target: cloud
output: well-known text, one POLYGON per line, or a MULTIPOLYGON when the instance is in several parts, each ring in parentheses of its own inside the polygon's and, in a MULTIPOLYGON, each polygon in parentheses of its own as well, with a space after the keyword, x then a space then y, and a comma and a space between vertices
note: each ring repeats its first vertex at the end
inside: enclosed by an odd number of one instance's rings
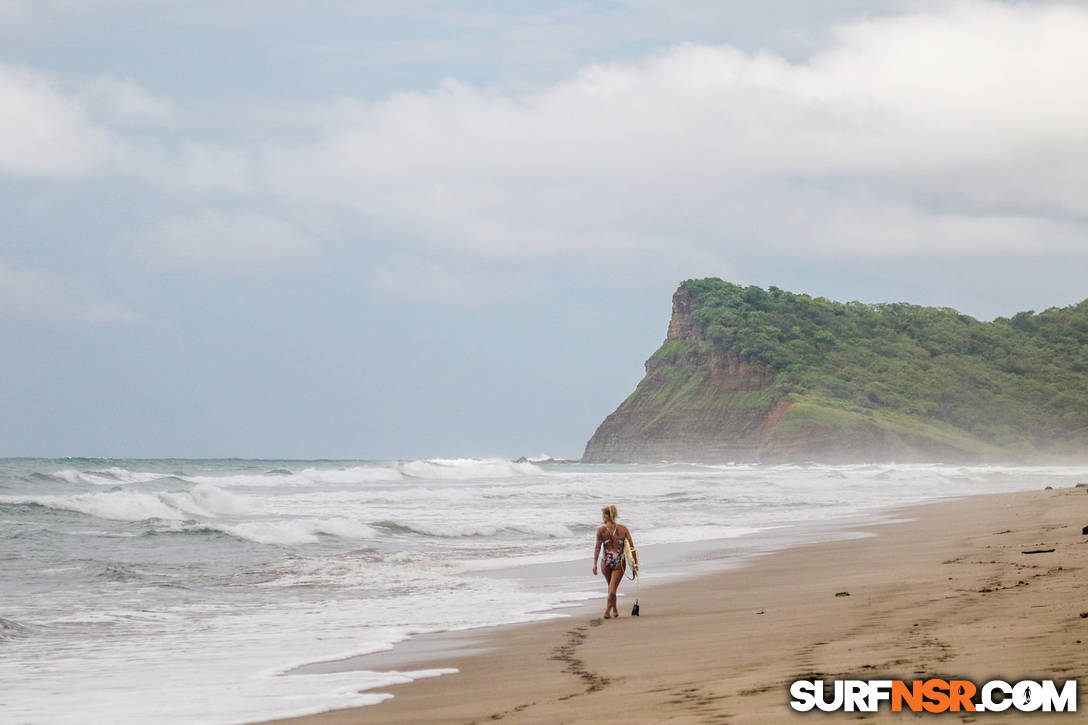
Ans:
POLYGON ((1080 193, 1088 179, 1088 89, 1080 70, 1088 66, 1088 10, 1073 6, 968 3, 840 26, 826 49, 799 63, 768 53, 747 54, 729 46, 683 45, 636 63, 596 64, 571 79, 531 93, 506 94, 448 81, 432 93, 404 93, 378 103, 340 102, 314 121, 324 137, 310 146, 271 146, 261 160, 269 193, 295 200, 338 205, 384 223, 400 235, 467 256, 629 258, 655 253, 760 246, 783 253, 824 254, 842 251, 935 255, 1002 252, 1014 247, 1066 250, 1083 245, 1088 198, 1080 193))
POLYGON ((320 252, 318 242, 287 222, 257 213, 201 211, 190 215, 169 217, 138 233, 133 240, 133 253, 137 259, 168 267, 179 268, 218 276, 241 277, 287 270, 299 263, 313 260, 320 252))
POLYGON ((131 80, 109 76, 97 76, 85 82, 78 92, 79 99, 87 106, 96 111, 96 115, 118 123, 136 123, 171 124, 175 115, 173 104, 169 99, 154 95, 131 80))
POLYGON ((27 68, 0 65, 0 173, 34 176, 50 176, 71 177, 85 174, 101 164, 108 153, 111 141, 109 132, 93 122, 82 105, 64 92, 44 74, 27 68))
POLYGON ((0 319, 35 319, 74 320, 95 324, 131 324, 141 322, 143 317, 125 306, 102 297, 92 285, 84 281, 65 279, 25 267, 10 265, 0 260, 0 319))
POLYGON ((201 174, 201 159, 192 157, 193 142, 181 142, 181 148, 170 153, 170 162, 161 161, 163 152, 157 143, 146 138, 138 140, 128 138, 133 126, 169 126, 174 123, 175 109, 169 100, 152 94, 130 80, 109 76, 73 79, 26 67, 0 64, 0 174, 48 178, 74 178, 116 173, 165 181, 175 174, 184 179, 201 174))
MULTIPOLYGON (((636 62, 597 63, 565 80, 528 91, 508 92, 447 80, 431 92, 399 93, 377 102, 348 98, 273 113, 246 144, 207 141, 176 125, 177 106, 124 79, 96 78, 70 88, 28 68, 0 68, 0 172, 37 176, 127 176, 174 194, 231 194, 252 209, 280 207, 349 216, 368 232, 359 237, 397 243, 412 258, 436 253, 451 259, 654 266, 663 258, 723 266, 740 254, 825 257, 846 252, 875 255, 946 256, 1022 251, 1083 253, 1088 225, 1088 86, 1081 77, 1088 61, 1088 8, 1072 5, 965 2, 844 24, 833 30, 824 48, 801 60, 723 45, 690 44, 671 47, 636 62), (153 124, 160 136, 128 134, 129 124, 153 124)), ((139 245, 146 259, 203 270, 275 269, 318 252, 314 240, 271 216, 206 214, 170 219, 143 234, 139 245)), ((391 279, 404 271, 392 264, 379 274, 391 279)))
POLYGON ((131 80, 110 76, 83 78, 64 77, 37 69, 0 64, 0 174, 56 180, 88 178, 129 178, 156 188, 200 194, 250 194, 255 188, 256 156, 248 150, 190 137, 173 100, 152 93, 131 80))

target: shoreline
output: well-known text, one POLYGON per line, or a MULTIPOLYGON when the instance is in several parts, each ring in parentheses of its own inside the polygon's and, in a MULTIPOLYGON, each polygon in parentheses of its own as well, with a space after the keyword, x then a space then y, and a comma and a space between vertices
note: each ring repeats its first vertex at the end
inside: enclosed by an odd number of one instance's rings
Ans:
MULTIPOLYGON (((785 550, 814 544, 849 540, 871 536, 868 528, 901 521, 895 513, 901 506, 854 513, 838 519, 772 527, 734 537, 653 544, 640 547, 644 562, 652 565, 653 573, 640 582, 641 591, 651 595, 655 590, 751 566, 761 558, 785 550), (803 526, 809 530, 799 533, 803 526)), ((495 649, 494 640, 513 630, 592 615, 602 608, 605 597, 603 580, 597 574, 586 587, 602 590, 589 599, 575 598, 537 613, 544 618, 476 626, 468 628, 421 632, 395 644, 390 649, 333 659, 310 662, 285 670, 283 675, 312 674, 365 670, 380 672, 426 668, 442 657, 473 655, 495 649)), ((484 574, 499 579, 520 579, 527 583, 556 578, 588 578, 588 556, 579 559, 526 564, 519 567, 495 569, 484 574)), ((633 581, 625 577, 619 593, 619 605, 633 605, 637 590, 633 581)), ((285 717, 255 722, 277 722, 290 719, 285 717)))
MULTIPOLYGON (((1088 620, 1079 615, 1088 605, 1077 571, 1088 566, 1088 538, 1079 533, 1088 520, 1088 499, 1083 488, 980 495, 884 510, 882 514, 905 520, 845 527, 866 536, 804 544, 748 558, 741 567, 662 583, 642 590, 641 618, 627 616, 634 598, 622 598, 620 620, 602 621, 595 616, 604 599, 569 610, 573 616, 540 622, 432 635, 432 641, 446 639, 446 649, 422 647, 402 662, 405 669, 458 668, 458 673, 382 689, 396 696, 377 705, 264 722, 298 725, 340 725, 348 723, 467 722, 501 719, 516 722, 564 722, 602 720, 756 723, 797 717, 788 705, 788 682, 806 676, 905 679, 943 675, 975 680, 1074 679, 1088 672, 1088 620), (1020 551, 1055 547, 1054 553, 1031 556, 1020 551)), ((865 718, 873 723, 910 716, 882 710, 865 718)), ((857 720, 857 712, 824 715, 835 721, 857 720)), ((1043 721, 1070 716, 1035 714, 1032 721, 1043 721)))

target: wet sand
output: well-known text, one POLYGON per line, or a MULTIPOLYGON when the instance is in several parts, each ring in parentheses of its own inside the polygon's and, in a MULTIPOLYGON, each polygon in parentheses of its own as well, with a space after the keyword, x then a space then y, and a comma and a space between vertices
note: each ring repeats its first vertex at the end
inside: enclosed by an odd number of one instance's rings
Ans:
MULTIPOLYGON (((604 595, 594 610, 580 609, 570 618, 484 631, 475 638, 458 632, 385 660, 385 669, 459 668, 459 673, 384 689, 396 697, 374 706, 277 721, 297 725, 345 725, 351 723, 576 723, 583 722, 768 723, 793 721, 901 723, 919 716, 909 713, 833 713, 795 713, 789 706, 788 684, 799 678, 915 679, 941 676, 972 680, 1083 679, 1088 673, 1088 537, 1080 533, 1088 521, 1088 489, 1067 488, 1011 494, 987 495, 897 510, 907 521, 860 528, 873 536, 800 546, 755 558, 745 567, 642 589, 640 617, 628 617, 634 597, 620 598, 621 619, 602 621, 604 595), (1054 553, 1027 554, 1021 552, 1052 548, 1054 553)), ((1076 722, 1084 714, 950 713, 938 717, 945 722, 999 721, 1076 722)), ((1080 711, 1088 711, 1083 683, 1079 683, 1080 711)), ((630 581, 620 590, 632 593, 630 581)))

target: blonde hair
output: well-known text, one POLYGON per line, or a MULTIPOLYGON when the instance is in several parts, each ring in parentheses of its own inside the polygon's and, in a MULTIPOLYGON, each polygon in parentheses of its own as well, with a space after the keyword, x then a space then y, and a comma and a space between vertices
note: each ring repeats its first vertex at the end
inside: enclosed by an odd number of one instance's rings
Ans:
POLYGON ((610 522, 615 523, 618 516, 617 509, 615 505, 609 505, 602 508, 602 514, 606 516, 610 522))

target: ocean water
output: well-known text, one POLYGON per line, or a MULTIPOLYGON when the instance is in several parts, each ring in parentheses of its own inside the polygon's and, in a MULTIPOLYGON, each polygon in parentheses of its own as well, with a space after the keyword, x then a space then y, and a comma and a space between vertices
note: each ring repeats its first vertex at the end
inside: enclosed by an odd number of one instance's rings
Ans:
POLYGON ((722 541, 753 542, 773 532, 777 547, 812 536, 813 527, 864 516, 887 507, 964 495, 1070 485, 1088 477, 1088 468, 916 465, 791 466, 661 464, 613 466, 479 460, 331 461, 0 459, 0 723, 236 723, 381 702, 385 685, 445 674, 444 670, 328 672, 320 675, 302 666, 387 650, 414 635, 563 616, 565 608, 602 595, 603 583, 588 572, 600 507, 614 502, 637 538, 647 583, 685 568, 673 560, 671 572, 655 571, 654 551, 685 541, 689 550, 722 551, 722 541), (577 559, 584 576, 529 576, 532 571, 577 559))

